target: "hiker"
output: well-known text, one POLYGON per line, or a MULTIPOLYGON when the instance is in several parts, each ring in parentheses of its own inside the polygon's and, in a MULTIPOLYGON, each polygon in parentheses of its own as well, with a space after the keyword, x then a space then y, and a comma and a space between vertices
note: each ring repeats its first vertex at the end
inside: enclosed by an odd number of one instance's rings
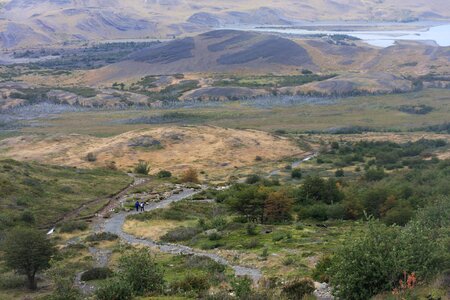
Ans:
POLYGON ((141 202, 140 204, 141 212, 145 211, 145 202, 141 202))
POLYGON ((139 201, 136 201, 135 206, 136 211, 138 212, 139 210, 140 205, 139 201))

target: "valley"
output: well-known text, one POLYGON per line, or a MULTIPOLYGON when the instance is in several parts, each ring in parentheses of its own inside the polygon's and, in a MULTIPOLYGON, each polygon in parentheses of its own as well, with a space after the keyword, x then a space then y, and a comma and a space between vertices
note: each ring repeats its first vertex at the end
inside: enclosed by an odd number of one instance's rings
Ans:
POLYGON ((450 11, 446 0, 288 0, 284 1, 144 0, 0 0, 0 247, 0 300, 160 300, 164 299, 247 300, 450 300, 450 185, 450 48, 449 37, 450 11))

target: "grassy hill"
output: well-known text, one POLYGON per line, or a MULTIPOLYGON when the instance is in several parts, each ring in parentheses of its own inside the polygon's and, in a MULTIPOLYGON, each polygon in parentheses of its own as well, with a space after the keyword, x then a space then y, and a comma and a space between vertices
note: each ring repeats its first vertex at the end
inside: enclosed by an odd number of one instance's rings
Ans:
POLYGON ((129 184, 130 178, 123 173, 104 169, 85 170, 68 167, 61 167, 32 163, 20 162, 13 160, 0 160, 0 167, 0 213, 0 230, 18 223, 34 223, 38 226, 51 224, 69 212, 92 200, 104 198, 121 190, 129 184))

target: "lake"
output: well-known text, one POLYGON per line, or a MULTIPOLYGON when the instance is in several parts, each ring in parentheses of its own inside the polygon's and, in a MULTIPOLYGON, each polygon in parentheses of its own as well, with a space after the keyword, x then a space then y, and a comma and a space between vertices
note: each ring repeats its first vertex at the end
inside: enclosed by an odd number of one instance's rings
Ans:
MULTIPOLYGON (((412 41, 433 42, 438 45, 444 47, 450 46, 450 24, 436 25, 435 26, 421 27, 420 26, 416 29, 410 29, 404 30, 400 29, 390 30, 378 30, 374 28, 374 30, 369 29, 359 30, 333 30, 333 25, 329 24, 325 26, 330 30, 320 30, 290 27, 268 27, 261 26, 246 29, 261 32, 281 33, 300 36, 308 35, 323 34, 331 35, 336 34, 347 35, 358 38, 371 45, 379 47, 388 47, 394 45, 396 41, 412 41)), ((405 25, 401 24, 397 24, 400 28, 405 25)))

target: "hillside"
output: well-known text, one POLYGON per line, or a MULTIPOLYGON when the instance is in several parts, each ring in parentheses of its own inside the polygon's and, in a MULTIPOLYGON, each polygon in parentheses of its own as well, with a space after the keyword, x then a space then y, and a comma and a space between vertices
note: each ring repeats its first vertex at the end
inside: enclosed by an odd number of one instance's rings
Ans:
POLYGON ((133 131, 108 138, 99 138, 82 135, 60 135, 43 138, 35 136, 25 136, 2 140, 0 144, 0 149, 4 150, 1 155, 8 157, 13 153, 17 160, 36 160, 42 162, 61 165, 86 167, 88 168, 105 166, 114 161, 118 168, 127 171, 133 168, 139 160, 149 161, 152 168, 152 173, 162 169, 166 169, 176 173, 180 173, 189 167, 194 167, 212 176, 219 174, 228 174, 236 168, 250 166, 255 164, 255 157, 259 156, 268 161, 303 153, 304 152, 288 139, 276 137, 264 132, 249 130, 243 130, 225 129, 211 126, 183 127, 162 127, 154 129, 133 131), (94 163, 86 160, 87 153, 93 153, 97 159, 94 163))
POLYGON ((303 21, 332 20, 404 21, 419 20, 448 20, 450 16, 446 0, 407 0, 403 1, 389 0, 382 1, 372 0, 311 0, 299 2, 294 0, 282 1, 269 0, 262 4, 257 1, 219 1, 201 0, 197 1, 185 0, 133 0, 121 1, 89 0, 83 1, 67 0, 63 1, 51 0, 9 0, 1 10, 0 33, 1 47, 12 48, 53 44, 66 42, 134 38, 164 38, 208 31, 212 28, 242 25, 277 25, 296 24, 303 21))
MULTIPOLYGON (((50 224, 72 211, 93 200, 104 198, 118 192, 129 184, 130 178, 123 173, 104 169, 86 170, 69 167, 64 167, 44 165, 32 162, 28 163, 9 160, 0 160, 0 192, 1 196, 0 201, 0 230, 22 220, 25 223, 34 223, 38 226, 50 224)), ((104 202, 100 202, 96 205, 106 204, 104 202)))

